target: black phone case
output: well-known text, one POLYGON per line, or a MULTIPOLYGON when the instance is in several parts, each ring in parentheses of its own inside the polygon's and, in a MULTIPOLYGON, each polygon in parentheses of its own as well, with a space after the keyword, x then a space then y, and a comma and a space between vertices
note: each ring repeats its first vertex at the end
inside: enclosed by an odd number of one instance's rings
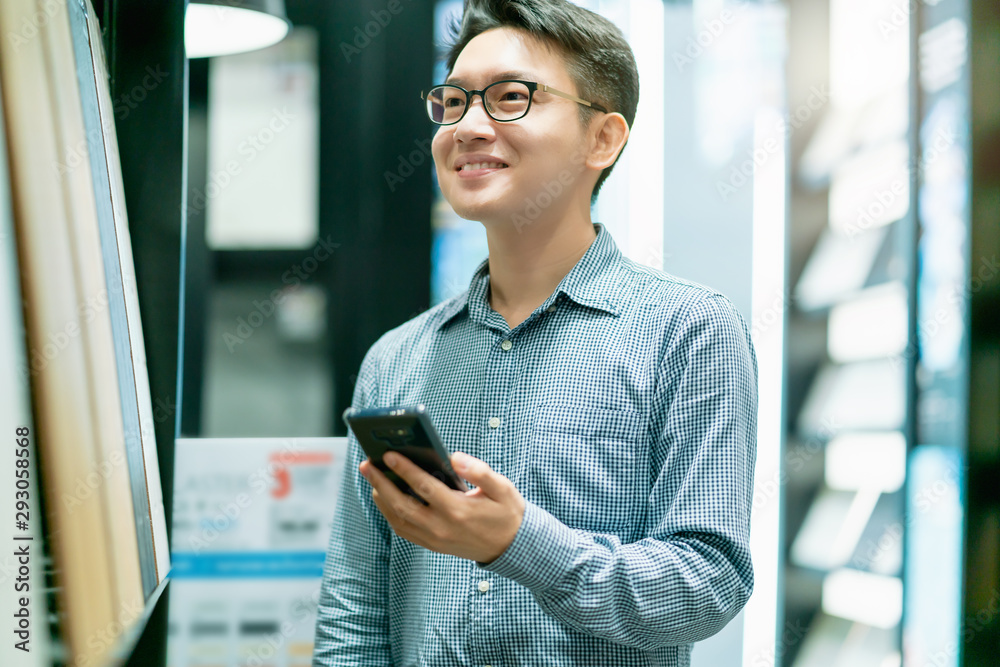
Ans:
POLYGON ((360 445, 375 466, 402 491, 427 504, 408 484, 384 464, 382 457, 388 451, 394 451, 403 455, 451 488, 465 492, 468 488, 450 466, 450 456, 433 426, 423 404, 412 406, 362 409, 348 408, 343 415, 344 421, 356 436, 360 445))

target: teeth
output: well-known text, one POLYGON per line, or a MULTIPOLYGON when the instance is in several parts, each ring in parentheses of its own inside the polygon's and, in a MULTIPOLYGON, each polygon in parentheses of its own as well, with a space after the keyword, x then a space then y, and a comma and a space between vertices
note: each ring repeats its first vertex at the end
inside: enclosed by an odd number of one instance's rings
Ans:
POLYGON ((491 168, 504 168, 508 166, 504 164, 496 162, 494 163, 484 163, 468 163, 462 166, 463 171, 491 168))

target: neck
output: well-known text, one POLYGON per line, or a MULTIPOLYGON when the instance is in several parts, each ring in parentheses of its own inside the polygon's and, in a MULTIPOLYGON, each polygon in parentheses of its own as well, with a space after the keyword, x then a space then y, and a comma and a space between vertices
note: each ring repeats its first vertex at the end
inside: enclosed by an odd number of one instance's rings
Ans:
POLYGON ((577 220, 537 221, 517 227, 513 225, 486 226, 489 251, 490 292, 489 299, 491 307, 502 314, 518 314, 525 317, 544 301, 589 248, 596 236, 588 211, 585 217, 577 220))

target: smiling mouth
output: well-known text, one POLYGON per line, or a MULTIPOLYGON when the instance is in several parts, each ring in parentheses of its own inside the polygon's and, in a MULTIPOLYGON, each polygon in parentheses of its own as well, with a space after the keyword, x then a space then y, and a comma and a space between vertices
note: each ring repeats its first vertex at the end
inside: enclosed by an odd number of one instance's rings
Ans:
POLYGON ((507 168, 510 166, 501 162, 483 162, 479 163, 468 163, 455 170, 460 172, 480 170, 507 168))

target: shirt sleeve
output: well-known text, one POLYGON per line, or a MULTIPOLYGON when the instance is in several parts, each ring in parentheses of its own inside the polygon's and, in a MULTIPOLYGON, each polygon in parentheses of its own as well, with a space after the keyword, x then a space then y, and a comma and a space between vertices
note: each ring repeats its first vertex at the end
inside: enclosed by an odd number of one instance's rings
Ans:
POLYGON ((745 604, 754 587, 749 545, 749 527, 756 446, 757 362, 746 323, 726 297, 714 293, 695 302, 684 319, 668 337, 658 368, 650 435, 652 463, 658 473, 651 487, 648 530, 640 541, 623 544, 616 536, 570 528, 537 504, 527 502, 521 526, 509 548, 494 561, 477 566, 513 580, 528 588, 545 613, 575 629, 641 650, 700 641, 720 631, 745 604))
MULTIPOLYGON (((383 667, 391 666, 387 601, 388 593, 390 527, 371 499, 371 488, 359 473, 358 466, 365 457, 353 433, 348 434, 348 453, 334 516, 318 602, 312 667, 354 666, 383 667)), ((360 408, 374 406, 377 398, 376 342, 363 359, 351 406, 360 408)))

